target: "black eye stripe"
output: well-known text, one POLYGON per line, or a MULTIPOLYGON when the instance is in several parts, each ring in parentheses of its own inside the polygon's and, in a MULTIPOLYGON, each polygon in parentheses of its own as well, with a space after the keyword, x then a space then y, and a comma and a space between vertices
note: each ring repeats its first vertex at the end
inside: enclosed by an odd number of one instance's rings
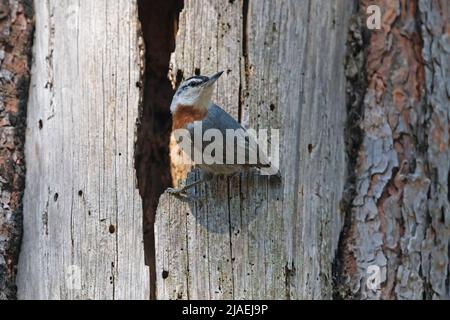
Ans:
POLYGON ((203 81, 199 81, 193 80, 195 81, 191 81, 183 85, 183 88, 191 87, 195 87, 200 85, 204 82, 203 81))
POLYGON ((204 76, 195 76, 191 77, 185 80, 188 81, 194 79, 201 80, 199 81, 203 82, 208 80, 208 77, 204 76))
POLYGON ((177 93, 177 95, 186 90, 187 88, 192 87, 196 87, 204 83, 209 80, 209 78, 205 76, 194 76, 192 77, 191 77, 186 80, 185 81, 178 90, 177 93))
POLYGON ((190 82, 188 85, 188 86, 193 87, 195 87, 203 83, 204 82, 199 82, 195 81, 197 82, 190 82))

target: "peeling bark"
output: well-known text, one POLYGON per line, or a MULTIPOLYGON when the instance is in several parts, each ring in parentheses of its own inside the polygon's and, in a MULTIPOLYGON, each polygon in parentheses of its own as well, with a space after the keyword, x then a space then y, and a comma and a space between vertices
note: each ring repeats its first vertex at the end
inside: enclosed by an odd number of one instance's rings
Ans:
POLYGON ((26 111, 30 73, 30 59, 32 38, 34 22, 32 2, 25 0, 1 0, 0 5, 0 299, 16 299, 15 274, 16 276, 22 229, 22 200, 24 188, 25 174, 24 143, 25 139, 26 111))
POLYGON ((448 5, 443 1, 362 1, 359 16, 364 16, 368 4, 376 4, 383 8, 382 30, 371 32, 368 46, 361 53, 365 56, 367 75, 367 87, 361 112, 362 118, 360 125, 364 137, 359 149, 355 172, 355 192, 350 209, 350 225, 344 236, 341 260, 343 264, 343 272, 340 276, 345 283, 344 296, 366 299, 400 299, 449 298, 448 278, 449 204, 447 196, 449 161, 448 121, 449 117, 449 97, 447 93, 449 54, 448 47, 448 5), (380 268, 381 286, 379 290, 372 290, 366 285, 371 265, 380 268))

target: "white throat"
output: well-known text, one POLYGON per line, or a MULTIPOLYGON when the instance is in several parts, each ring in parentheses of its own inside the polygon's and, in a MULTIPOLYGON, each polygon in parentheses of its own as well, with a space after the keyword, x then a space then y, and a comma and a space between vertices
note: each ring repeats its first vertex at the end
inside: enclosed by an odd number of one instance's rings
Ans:
POLYGON ((211 102, 212 92, 204 91, 199 94, 195 92, 190 93, 186 92, 179 96, 175 95, 173 98, 170 108, 171 112, 174 113, 178 105, 191 106, 201 110, 207 110, 211 102))

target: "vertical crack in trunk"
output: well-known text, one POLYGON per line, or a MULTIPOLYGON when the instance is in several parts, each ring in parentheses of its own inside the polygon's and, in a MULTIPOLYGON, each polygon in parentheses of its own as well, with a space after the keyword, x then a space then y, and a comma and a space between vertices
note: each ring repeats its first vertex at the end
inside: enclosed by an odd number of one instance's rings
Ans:
POLYGON ((352 293, 346 287, 343 277, 344 269, 352 266, 356 267, 356 262, 352 261, 353 255, 349 253, 346 245, 352 224, 352 204, 357 194, 356 187, 357 176, 356 169, 358 157, 358 152, 363 142, 363 132, 360 125, 363 117, 363 111, 364 99, 367 88, 367 76, 365 67, 367 62, 367 53, 365 49, 368 43, 368 36, 363 27, 362 17, 359 6, 351 20, 350 25, 347 43, 346 68, 347 88, 347 119, 345 127, 345 136, 347 160, 347 181, 345 186, 343 198, 340 205, 341 211, 345 213, 344 220, 344 224, 339 239, 338 250, 333 265, 333 299, 339 299, 354 298, 352 293))
POLYGON ((249 63, 248 50, 248 27, 249 5, 249 0, 243 0, 242 7, 242 57, 243 61, 241 65, 243 64, 243 70, 241 70, 239 92, 238 120, 240 122, 242 121, 243 103, 245 100, 246 93, 248 89, 249 83, 250 67, 249 63))
POLYGON ((170 57, 175 48, 175 39, 177 31, 179 14, 183 6, 183 0, 155 0, 149 1, 139 0, 138 3, 141 26, 146 48, 145 52, 145 67, 144 80, 142 85, 143 93, 143 102, 141 108, 136 146, 136 168, 139 191, 143 201, 143 220, 145 258, 150 270, 150 298, 155 299, 156 283, 154 229, 155 214, 159 198, 166 188, 171 185, 171 180, 169 154, 169 141, 171 125, 171 117, 169 107, 174 92, 168 77, 170 57))

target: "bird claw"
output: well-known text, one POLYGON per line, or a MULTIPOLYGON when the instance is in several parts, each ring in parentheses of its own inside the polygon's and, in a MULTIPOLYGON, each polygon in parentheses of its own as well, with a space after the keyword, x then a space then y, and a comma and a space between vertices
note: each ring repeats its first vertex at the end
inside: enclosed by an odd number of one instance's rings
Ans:
POLYGON ((168 188, 167 191, 170 194, 174 196, 180 200, 185 201, 198 201, 201 199, 198 197, 193 195, 189 195, 185 192, 187 191, 182 188, 168 188))
POLYGON ((180 195, 184 193, 184 192, 183 188, 169 188, 168 187, 167 192, 174 195, 180 195))

